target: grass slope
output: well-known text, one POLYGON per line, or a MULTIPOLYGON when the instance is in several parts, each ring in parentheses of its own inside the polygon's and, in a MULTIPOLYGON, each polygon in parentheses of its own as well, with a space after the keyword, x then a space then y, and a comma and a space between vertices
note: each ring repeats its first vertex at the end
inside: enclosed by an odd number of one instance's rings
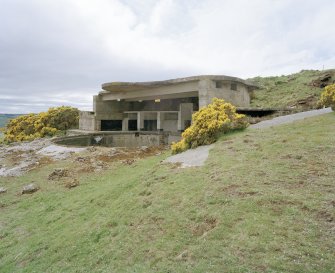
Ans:
POLYGON ((56 167, 71 166, 71 162, 62 162, 44 167, 19 178, 0 178, 0 186, 8 187, 8 193, 0 195, 0 272, 218 272, 335 272, 334 239, 335 115, 332 113, 292 124, 264 130, 254 130, 250 129, 223 137, 215 146, 206 165, 201 168, 179 169, 172 165, 164 165, 159 162, 168 154, 143 159, 130 166, 116 165, 108 171, 80 176, 80 187, 69 190, 60 185, 48 182, 47 175, 56 167), (35 180, 41 187, 40 191, 31 195, 17 195, 23 185, 35 180))
POLYGON ((306 109, 315 107, 318 99, 323 89, 318 87, 311 86, 312 81, 318 79, 319 77, 328 73, 332 76, 332 80, 335 80, 335 69, 322 71, 314 70, 304 70, 298 73, 285 76, 269 77, 259 77, 248 79, 252 81, 260 87, 260 89, 254 92, 254 98, 251 102, 251 107, 286 107, 294 105, 300 100, 308 98, 309 99, 306 105, 302 104, 298 104, 297 107, 306 109))

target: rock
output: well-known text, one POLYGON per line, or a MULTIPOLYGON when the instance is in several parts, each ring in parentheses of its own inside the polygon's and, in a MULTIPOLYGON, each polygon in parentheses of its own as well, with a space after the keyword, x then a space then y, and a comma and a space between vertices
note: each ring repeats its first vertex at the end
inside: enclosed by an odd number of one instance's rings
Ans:
POLYGON ((332 75, 329 73, 325 73, 327 74, 322 75, 318 78, 314 80, 310 83, 310 85, 316 87, 323 88, 328 85, 332 83, 332 75))
POLYGON ((67 181, 66 180, 65 187, 71 189, 69 188, 73 188, 79 186, 79 181, 75 178, 72 179, 67 181))
POLYGON ((94 152, 98 149, 96 148, 97 147, 91 146, 86 149, 90 152, 94 152))
POLYGON ((136 161, 133 159, 125 159, 127 160, 122 160, 121 162, 126 165, 131 165, 136 161))
POLYGON ((33 183, 30 184, 25 186, 24 186, 21 193, 24 194, 30 194, 35 192, 39 190, 39 187, 33 183))
POLYGON ((3 187, 0 187, 0 194, 8 192, 7 191, 7 189, 3 187))
POLYGON ((187 259, 188 255, 188 251, 186 250, 184 251, 176 257, 176 260, 183 260, 187 259))
POLYGON ((51 180, 58 180, 64 177, 68 177, 69 175, 69 171, 67 169, 57 168, 58 169, 54 169, 54 171, 49 175, 48 179, 51 180))
POLYGON ((80 162, 82 163, 87 161, 87 158, 83 157, 77 157, 75 160, 75 161, 80 162))

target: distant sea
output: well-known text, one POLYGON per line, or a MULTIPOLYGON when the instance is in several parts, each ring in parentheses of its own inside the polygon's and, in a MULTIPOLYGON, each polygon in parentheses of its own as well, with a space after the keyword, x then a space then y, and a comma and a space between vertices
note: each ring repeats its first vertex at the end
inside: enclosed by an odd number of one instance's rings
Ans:
POLYGON ((6 127, 5 126, 9 120, 16 117, 20 115, 21 114, 0 114, 0 128, 6 127))

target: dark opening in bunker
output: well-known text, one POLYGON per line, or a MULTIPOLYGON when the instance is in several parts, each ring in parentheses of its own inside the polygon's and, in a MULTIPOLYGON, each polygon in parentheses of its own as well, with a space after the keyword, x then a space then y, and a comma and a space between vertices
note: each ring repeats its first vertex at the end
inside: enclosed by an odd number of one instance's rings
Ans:
POLYGON ((122 120, 101 120, 101 131, 121 131, 122 129, 122 120))
POLYGON ((131 131, 136 131, 137 129, 137 120, 129 120, 128 123, 128 130, 131 131))
POLYGON ((157 120, 144 120, 144 130, 147 131, 156 131, 157 129, 157 120))

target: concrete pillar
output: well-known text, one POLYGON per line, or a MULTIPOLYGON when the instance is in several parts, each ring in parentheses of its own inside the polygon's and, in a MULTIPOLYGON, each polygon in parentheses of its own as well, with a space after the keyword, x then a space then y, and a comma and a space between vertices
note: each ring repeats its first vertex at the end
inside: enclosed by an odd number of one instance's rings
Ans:
POLYGON ((157 112, 157 130, 159 131, 163 131, 163 125, 164 117, 164 113, 162 112, 157 112))
POLYGON ((137 129, 138 131, 143 130, 144 130, 144 113, 142 112, 137 112, 137 129))
POLYGON ((101 131, 101 120, 96 120, 96 124, 95 128, 97 131, 101 131))
POLYGON ((122 131, 128 131, 128 125, 129 119, 130 118, 127 117, 123 118, 122 123, 122 131))
POLYGON ((215 88, 214 84, 215 84, 213 80, 207 79, 203 79, 198 82, 199 97, 199 108, 206 106, 211 103, 212 97, 211 92, 212 94, 212 90, 215 88))
POLYGON ((182 131, 181 115, 181 114, 180 110, 178 113, 177 129, 178 131, 182 131))
POLYGON ((193 107, 193 103, 181 103, 180 105, 180 109, 178 117, 178 126, 180 121, 180 128, 178 127, 178 130, 185 130, 185 121, 189 120, 190 122, 192 119, 193 107))

